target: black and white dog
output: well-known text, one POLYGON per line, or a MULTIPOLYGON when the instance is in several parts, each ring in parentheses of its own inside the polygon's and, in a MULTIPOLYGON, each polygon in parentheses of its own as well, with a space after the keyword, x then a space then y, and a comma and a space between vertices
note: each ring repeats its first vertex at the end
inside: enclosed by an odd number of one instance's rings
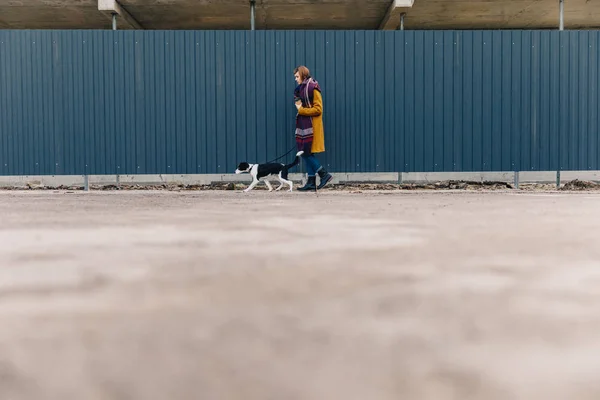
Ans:
POLYGON ((286 165, 281 163, 250 164, 246 162, 241 162, 238 166, 235 172, 237 174, 248 173, 252 176, 253 180, 249 187, 243 191, 247 192, 251 190, 258 184, 260 180, 264 181, 270 191, 274 190, 273 189, 268 179, 269 177, 274 176, 279 180, 280 186, 275 190, 280 190, 285 183, 289 186, 289 190, 291 193, 293 186, 293 182, 288 179, 288 170, 299 164, 300 158, 304 151, 300 151, 295 155, 295 160, 291 163, 286 165))

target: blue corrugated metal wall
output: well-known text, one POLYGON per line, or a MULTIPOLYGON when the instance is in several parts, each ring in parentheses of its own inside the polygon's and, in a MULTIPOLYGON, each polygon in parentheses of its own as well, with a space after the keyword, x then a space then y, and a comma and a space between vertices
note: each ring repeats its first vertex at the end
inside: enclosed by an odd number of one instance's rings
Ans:
POLYGON ((240 160, 265 161, 285 153, 294 143, 293 66, 307 64, 323 88, 327 153, 322 158, 332 171, 454 171, 571 170, 600 169, 598 130, 598 74, 600 42, 598 31, 255 31, 0 31, 0 175, 49 174, 231 173, 240 160))

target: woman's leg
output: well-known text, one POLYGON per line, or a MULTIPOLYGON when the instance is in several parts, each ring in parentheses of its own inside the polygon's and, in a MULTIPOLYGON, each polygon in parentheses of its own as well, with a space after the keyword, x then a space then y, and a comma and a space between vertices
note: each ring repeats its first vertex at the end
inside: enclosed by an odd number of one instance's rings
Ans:
POLYGON ((313 162, 314 156, 311 154, 307 155, 305 152, 302 156, 302 158, 306 164, 306 168, 308 176, 315 176, 317 171, 315 167, 314 160, 313 162))
POLYGON ((322 188, 328 183, 332 180, 333 177, 325 170, 318 159, 313 154, 310 155, 311 160, 313 163, 313 168, 315 172, 319 175, 320 179, 320 183, 317 189, 321 189, 322 188))
POLYGON ((315 154, 312 154, 307 157, 309 161, 312 165, 312 176, 315 176, 317 172, 321 169, 322 169, 322 166, 318 159, 313 155, 315 154))
POLYGON ((304 153, 302 157, 306 164, 306 168, 308 177, 306 184, 302 187, 298 188, 298 191, 316 190, 316 176, 317 170, 316 165, 321 166, 316 159, 312 154, 308 154, 304 153))

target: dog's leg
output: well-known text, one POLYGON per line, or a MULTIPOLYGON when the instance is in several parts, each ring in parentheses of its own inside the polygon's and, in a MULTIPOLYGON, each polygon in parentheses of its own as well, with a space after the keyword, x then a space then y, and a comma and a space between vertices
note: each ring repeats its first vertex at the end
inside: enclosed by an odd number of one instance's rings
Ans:
POLYGON ((247 192, 253 189, 259 182, 257 179, 254 179, 247 189, 244 190, 244 192, 247 192))
POLYGON ((290 180, 286 180, 282 178, 282 181, 289 186, 289 190, 287 190, 291 192, 293 187, 293 182, 290 180))
POLYGON ((281 172, 277 177, 277 178, 280 183, 280 185, 274 190, 278 191, 283 187, 284 183, 284 181, 281 176, 281 172))
POLYGON ((269 192, 273 191, 273 189, 270 183, 266 178, 264 181, 268 188, 269 192))

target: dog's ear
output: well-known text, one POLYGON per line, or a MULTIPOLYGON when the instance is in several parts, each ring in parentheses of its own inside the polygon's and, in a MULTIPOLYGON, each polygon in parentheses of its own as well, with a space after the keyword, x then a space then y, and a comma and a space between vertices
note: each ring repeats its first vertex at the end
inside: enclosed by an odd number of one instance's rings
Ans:
POLYGON ((249 168, 249 163, 247 162, 242 162, 238 165, 237 170, 237 171, 246 172, 249 168))

